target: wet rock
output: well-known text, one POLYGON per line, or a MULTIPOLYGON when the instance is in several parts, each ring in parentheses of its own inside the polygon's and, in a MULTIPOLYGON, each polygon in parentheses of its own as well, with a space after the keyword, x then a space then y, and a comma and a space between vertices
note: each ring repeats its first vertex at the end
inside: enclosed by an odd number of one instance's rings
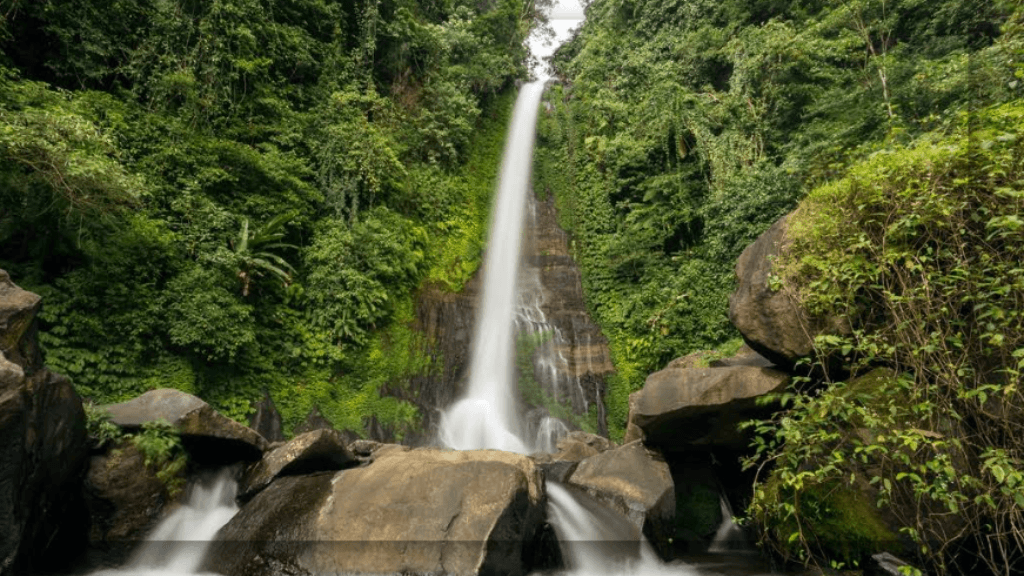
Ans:
POLYGON ((680 450, 689 446, 737 448, 747 446, 747 436, 737 428, 741 422, 761 415, 766 409, 757 405, 757 398, 766 394, 783 390, 789 379, 788 374, 775 369, 746 365, 732 365, 719 367, 695 368, 668 368, 650 375, 641 390, 631 395, 629 423, 641 430, 646 444, 668 450, 680 450))
POLYGON ((266 487, 278 477, 322 471, 335 471, 360 464, 359 460, 348 450, 340 433, 326 428, 299 435, 290 441, 266 453, 260 461, 252 465, 244 474, 239 484, 239 499, 243 501, 250 499, 258 492, 266 487))
POLYGON ((640 442, 635 442, 598 454, 580 462, 569 479, 569 484, 577 487, 626 516, 652 543, 660 553, 667 556, 668 542, 673 533, 675 502, 674 487, 669 467, 659 451, 647 448, 640 442))
POLYGON ((913 573, 913 567, 908 563, 888 552, 884 552, 871 556, 864 569, 864 576, 903 576, 906 574, 913 573))
POLYGON ((599 453, 614 448, 615 444, 612 441, 605 437, 583 431, 573 431, 559 441, 556 445, 560 450, 565 446, 575 443, 584 445, 599 453))
POLYGON ((0 270, 0 440, 0 573, 21 572, 54 567, 56 562, 70 558, 75 551, 74 546, 84 542, 85 518, 78 487, 88 456, 84 412, 81 400, 67 379, 44 368, 36 336, 35 316, 41 306, 39 297, 16 286, 5 271, 0 270))
POLYGON ((299 573, 396 574, 526 574, 538 548, 535 541, 544 528, 541 474, 528 457, 497 451, 462 452, 428 449, 408 451, 389 450, 370 465, 338 472, 280 478, 250 501, 217 536, 220 541, 207 569, 228 575, 262 576, 274 573, 265 567, 277 563, 299 573))
POLYGON ((220 414, 204 401, 192 395, 173 389, 160 389, 147 392, 130 401, 104 407, 110 416, 110 421, 125 429, 132 430, 141 428, 144 423, 165 420, 180 432, 183 443, 191 458, 202 463, 219 464, 258 460, 268 446, 267 441, 255 431, 220 414))
POLYGON ((122 442, 119 446, 91 458, 83 488, 90 521, 88 538, 91 550, 92 562, 95 566, 118 566, 124 563, 132 550, 146 535, 156 523, 167 506, 177 500, 168 493, 166 486, 145 463, 143 454, 130 442, 122 442))
POLYGON ((348 446, 351 453, 359 460, 361 464, 368 464, 373 462, 377 456, 386 454, 392 451, 397 451, 402 452, 410 450, 410 447, 397 444, 384 443, 366 439, 359 439, 350 442, 348 446))
POLYGON ((567 482, 569 478, 575 470, 578 464, 578 461, 562 460, 556 461, 552 460, 545 462, 538 462, 538 466, 544 474, 545 480, 561 483, 567 482))
POLYGON ((740 255, 735 268, 738 283, 736 291, 730 296, 729 318, 750 347, 777 365, 791 367, 795 361, 812 354, 814 336, 823 332, 846 333, 849 329, 839 318, 814 318, 799 305, 795 294, 789 289, 773 290, 768 281, 775 272, 772 262, 787 251, 789 242, 786 236, 793 213, 782 218, 765 232, 740 255))
POLYGON ((264 391, 263 398, 257 402, 253 402, 254 411, 249 422, 249 427, 253 429, 271 443, 280 442, 285 440, 282 425, 282 418, 268 392, 264 391))

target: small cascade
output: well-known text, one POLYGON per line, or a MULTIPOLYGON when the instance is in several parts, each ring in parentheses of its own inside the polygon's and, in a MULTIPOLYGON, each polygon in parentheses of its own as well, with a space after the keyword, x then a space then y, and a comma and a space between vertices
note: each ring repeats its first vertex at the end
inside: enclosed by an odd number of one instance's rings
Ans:
POLYGON ((197 575, 215 535, 239 511, 235 501, 237 487, 232 470, 224 468, 214 476, 193 484, 186 502, 159 523, 147 539, 133 555, 127 566, 119 569, 94 572, 92 576, 184 576, 197 575))
MULTIPOLYGON (((536 417, 537 421, 536 429, 533 435, 534 440, 533 447, 533 452, 554 453, 557 451, 557 445, 560 440, 566 437, 570 433, 570 429, 562 420, 552 417, 546 415, 546 411, 539 409, 536 417)), ((531 419, 529 414, 527 419, 531 419)))
POLYGON ((677 563, 667 564, 659 559, 651 546, 634 525, 623 517, 581 493, 573 492, 561 485, 553 482, 546 482, 549 521, 557 536, 568 576, 700 576, 686 565, 677 563))
POLYGON ((743 529, 734 522, 732 507, 723 493, 720 497, 721 514, 723 519, 708 549, 712 553, 743 552, 757 552, 751 547, 743 529))

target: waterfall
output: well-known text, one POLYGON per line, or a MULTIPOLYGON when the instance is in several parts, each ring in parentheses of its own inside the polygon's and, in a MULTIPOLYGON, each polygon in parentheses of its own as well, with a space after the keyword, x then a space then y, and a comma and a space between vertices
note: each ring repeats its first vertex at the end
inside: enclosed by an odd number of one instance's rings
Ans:
POLYGON ((469 372, 469 384, 466 396, 451 406, 441 418, 440 439, 443 444, 461 450, 489 448, 525 453, 530 450, 521 439, 521 425, 517 414, 513 380, 514 326, 519 260, 525 207, 530 178, 537 113, 545 82, 532 82, 522 86, 515 105, 505 148, 496 200, 491 216, 491 228, 483 274, 483 285, 469 372))
POLYGON ((197 575, 215 534, 239 511, 235 501, 237 487, 232 469, 223 469, 215 476, 193 484, 186 502, 159 523, 132 557, 127 566, 119 569, 94 572, 92 576, 184 576, 197 575))
POLYGON ((717 530, 708 550, 713 553, 742 552, 754 552, 742 528, 734 522, 732 508, 725 494, 720 494, 720 506, 722 518, 722 522, 717 530))
POLYGON ((560 547, 570 576, 700 576, 686 565, 663 563, 636 527, 623 517, 592 500, 582 493, 573 493, 563 486, 549 481, 546 485, 548 500, 548 514, 550 523, 558 537, 560 547))

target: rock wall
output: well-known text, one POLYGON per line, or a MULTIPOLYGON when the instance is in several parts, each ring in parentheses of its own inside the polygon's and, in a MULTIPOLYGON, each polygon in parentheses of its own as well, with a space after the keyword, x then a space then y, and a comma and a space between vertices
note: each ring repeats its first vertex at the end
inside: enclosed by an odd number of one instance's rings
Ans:
POLYGON ((84 508, 78 490, 88 454, 85 430, 85 416, 80 397, 75 393, 69 380, 45 369, 37 339, 35 318, 41 306, 41 298, 16 286, 5 271, 0 270, 0 440, 0 575, 56 568, 55 562, 73 556, 75 543, 85 542, 76 531, 83 528, 84 508))

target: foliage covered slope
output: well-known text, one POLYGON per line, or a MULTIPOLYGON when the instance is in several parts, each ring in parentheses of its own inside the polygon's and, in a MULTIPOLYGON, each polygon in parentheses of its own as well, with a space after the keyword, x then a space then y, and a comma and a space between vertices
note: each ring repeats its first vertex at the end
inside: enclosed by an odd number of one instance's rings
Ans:
POLYGON ((337 427, 360 430, 369 416, 401 429, 415 422, 415 406, 380 397, 379 386, 425 367, 411 340, 412 293, 424 281, 457 290, 476 267, 510 99, 511 80, 525 75, 524 38, 535 21, 534 3, 515 0, 481 2, 397 0, 80 0, 29 2, 3 1, 0 15, 0 267, 46 299, 41 336, 52 368, 71 376, 81 393, 99 402, 120 401, 154 387, 173 387, 196 393, 230 416, 243 418, 262 389, 269 389, 290 427, 316 404, 337 427))
POLYGON ((917 563, 937 573, 1013 573, 1021 568, 1024 499, 1021 376, 1024 297, 1021 153, 1024 74, 1024 15, 1020 2, 882 0, 718 2, 699 0, 593 1, 576 39, 555 55, 555 65, 567 84, 550 92, 552 111, 542 126, 537 188, 555 193, 583 264, 590 305, 610 338, 620 377, 611 390, 610 420, 623 425, 628 394, 673 356, 720 345, 732 335, 725 317, 734 261, 744 247, 779 217, 799 205, 791 224, 792 249, 778 265, 777 287, 793 290, 810 310, 849 319, 854 333, 821 335, 816 358, 848 382, 799 379, 776 418, 757 424, 756 454, 747 462, 761 471, 749 512, 769 549, 790 560, 848 569, 883 547, 918 554, 917 563))
POLYGON ((726 317, 728 295, 734 290, 732 268, 741 250, 812 188, 842 175, 850 164, 878 151, 909 143, 925 133, 950 131, 966 111, 1020 96, 1019 37, 1013 29, 1004 35, 1002 25, 1018 7, 1016 2, 884 0, 821 1, 595 0, 587 7, 587 20, 571 42, 555 53, 554 66, 565 84, 550 91, 551 110, 539 127, 537 189, 557 197, 565 225, 572 231, 591 308, 609 338, 619 375, 609 390, 609 421, 621 433, 627 410, 627 395, 670 359, 695 350, 720 346, 737 337, 726 317))

